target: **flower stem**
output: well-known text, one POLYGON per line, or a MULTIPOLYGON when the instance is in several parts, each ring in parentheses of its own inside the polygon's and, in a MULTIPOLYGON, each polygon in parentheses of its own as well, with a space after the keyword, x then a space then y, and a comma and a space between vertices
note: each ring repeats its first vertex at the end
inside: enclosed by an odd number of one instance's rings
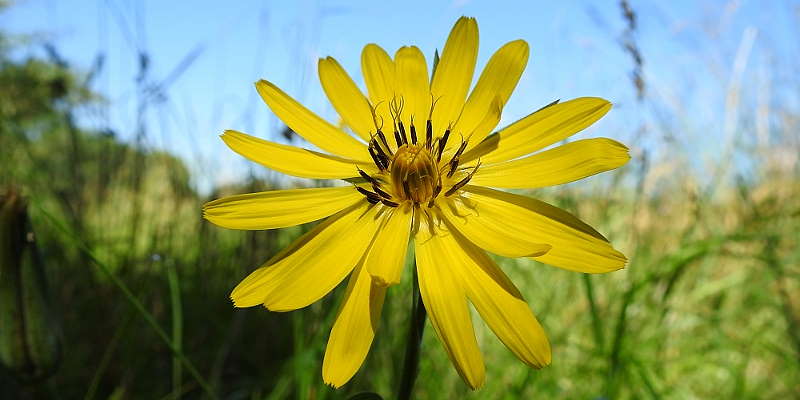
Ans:
POLYGON ((417 275, 416 262, 413 267, 412 312, 409 327, 406 349, 397 400, 405 400, 410 399, 413 388, 418 372, 419 356, 426 317, 426 310, 423 304, 418 282, 417 275))

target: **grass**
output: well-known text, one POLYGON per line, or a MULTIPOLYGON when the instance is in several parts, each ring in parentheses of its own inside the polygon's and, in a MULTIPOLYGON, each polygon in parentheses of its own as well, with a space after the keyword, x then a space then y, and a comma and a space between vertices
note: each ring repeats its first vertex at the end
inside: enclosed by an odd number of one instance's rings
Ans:
MULTIPOLYGON (((797 285, 798 190, 796 180, 789 188, 769 182, 734 190, 723 200, 696 200, 697 219, 687 218, 692 192, 671 191, 669 198, 636 195, 623 188, 610 192, 604 187, 610 180, 596 179, 590 187, 573 186, 535 194, 590 221, 631 259, 627 269, 606 275, 582 275, 524 260, 497 259, 526 296, 549 335, 553 348, 553 365, 540 371, 530 370, 512 356, 475 315, 474 322, 487 367, 487 384, 479 392, 469 392, 454 370, 429 325, 425 331, 415 398, 515 398, 537 396, 593 398, 791 398, 798 390, 797 285)), ((91 246, 43 206, 33 209, 34 225, 43 233, 55 227, 60 232, 42 244, 45 249, 61 247, 81 250, 54 265, 53 257, 44 257, 62 319, 65 356, 60 369, 49 381, 56 398, 103 398, 114 394, 123 398, 343 398, 362 391, 374 391, 390 398, 397 388, 410 312, 410 269, 406 270, 403 283, 389 291, 378 336, 364 367, 346 388, 336 391, 322 384, 320 373, 324 347, 343 287, 306 309, 288 313, 271 313, 262 309, 234 309, 227 298, 230 289, 253 268, 308 227, 266 232, 237 232, 218 229, 200 220, 199 211, 190 217, 174 212, 171 221, 154 209, 141 212, 141 230, 155 232, 143 254, 117 255, 115 240, 131 241, 125 236, 91 246), (150 226, 153 220, 171 228, 160 231, 150 226), (94 266, 74 262, 88 257, 94 266), (173 232, 194 232, 178 239, 173 232)), ((200 198, 189 198, 187 208, 199 210, 200 198)), ((229 189, 234 192, 252 190, 258 183, 229 189)))
MULTIPOLYGON (((399 386, 412 301, 411 266, 407 265, 401 284, 389 290, 376 339, 364 366, 347 386, 337 391, 322 383, 321 368, 324 347, 344 289, 343 284, 316 304, 292 313, 273 313, 260 308, 234 309, 228 297, 232 288, 252 270, 308 229, 310 225, 271 231, 244 232, 221 229, 201 220, 202 203, 224 195, 272 189, 283 185, 321 185, 253 178, 235 185, 214 188, 210 195, 196 192, 189 169, 173 155, 146 149, 147 126, 140 126, 137 143, 125 144, 104 133, 83 131, 73 124, 75 107, 53 108, 44 117, 21 113, 0 123, 1 185, 18 185, 30 201, 31 222, 49 285, 51 305, 60 322, 61 362, 54 375, 41 382, 23 383, 12 378, 13 370, 0 370, 0 393, 17 393, 21 398, 148 399, 207 398, 234 399, 342 399, 368 390, 393 399, 399 386)), ((800 398, 800 182, 797 164, 776 156, 800 152, 798 112, 787 107, 772 112, 774 120, 766 145, 731 139, 730 157, 744 157, 753 167, 738 176, 733 160, 708 171, 711 179, 674 160, 692 160, 692 154, 667 141, 659 147, 670 157, 654 160, 633 141, 634 159, 621 170, 577 184, 526 193, 573 212, 605 235, 630 258, 626 269, 605 275, 587 275, 561 270, 526 259, 495 259, 521 290, 547 332, 553 348, 553 365, 541 370, 531 370, 515 359, 475 314, 473 320, 486 365, 487 382, 480 391, 471 392, 459 378, 428 323, 424 332, 414 399, 510 399, 544 397, 598 399, 672 399, 705 398, 770 399, 800 398)), ((624 47, 634 60, 635 89, 642 102, 658 102, 646 93, 640 52, 635 41, 635 19, 627 2, 620 2, 627 9, 624 47)), ((684 121, 658 128, 669 137, 684 121)), ((737 135, 751 128, 734 124, 727 128, 737 135)))

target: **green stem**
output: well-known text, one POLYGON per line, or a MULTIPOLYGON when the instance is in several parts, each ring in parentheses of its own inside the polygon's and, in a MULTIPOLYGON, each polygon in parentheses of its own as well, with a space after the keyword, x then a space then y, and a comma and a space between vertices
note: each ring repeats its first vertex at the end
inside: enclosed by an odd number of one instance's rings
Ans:
POLYGON ((418 372, 420 348, 427 314, 423 303, 418 284, 416 262, 413 269, 412 312, 409 327, 406 349, 397 400, 406 400, 410 399, 418 372))
POLYGON ((596 347, 600 353, 604 353, 605 341, 603 333, 602 321, 600 318, 595 298, 593 284, 590 274, 583 274, 584 286, 587 299, 589 304, 594 338, 595 339, 596 347))

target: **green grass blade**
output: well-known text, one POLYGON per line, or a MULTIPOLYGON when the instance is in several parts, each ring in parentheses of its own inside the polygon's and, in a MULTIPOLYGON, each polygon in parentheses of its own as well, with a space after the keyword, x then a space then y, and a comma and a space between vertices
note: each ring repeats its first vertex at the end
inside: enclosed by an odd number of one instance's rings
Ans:
POLYGON ((217 399, 218 397, 211 387, 194 366, 175 345, 166 333, 151 314, 131 291, 128 287, 107 265, 97 258, 88 246, 84 243, 60 221, 43 208, 38 207, 39 211, 50 221, 55 228, 63 234, 65 240, 70 242, 83 252, 103 273, 107 275, 114 285, 118 287, 128 302, 141 316, 155 332, 157 335, 172 352, 174 356, 178 357, 189 372, 211 399, 217 399))

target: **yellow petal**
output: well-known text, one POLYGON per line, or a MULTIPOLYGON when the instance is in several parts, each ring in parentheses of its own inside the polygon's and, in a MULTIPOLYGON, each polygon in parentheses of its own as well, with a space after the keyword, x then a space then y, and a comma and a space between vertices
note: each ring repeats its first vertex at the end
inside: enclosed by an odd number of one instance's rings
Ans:
POLYGON ((302 224, 326 217, 351 206, 365 197, 351 187, 341 187, 277 190, 231 196, 218 199, 205 204, 203 208, 203 216, 216 225, 232 229, 260 230, 280 228, 302 224))
POLYGON ((398 102, 402 101, 402 110, 401 117, 410 142, 410 125, 412 116, 418 132, 424 132, 425 123, 430 113, 431 98, 428 80, 428 71, 424 56, 416 46, 404 46, 399 49, 395 56, 396 75, 399 95, 398 102))
POLYGON ((462 157, 463 163, 480 157, 483 164, 490 164, 510 160, 534 152, 568 137, 588 127, 606 114, 611 107, 611 103, 601 98, 583 97, 552 105, 533 113, 490 136, 462 157))
POLYGON ((415 238, 416 258, 421 295, 432 324, 448 355, 459 374, 473 390, 483 385, 485 372, 482 356, 475 337, 465 293, 457 271, 453 270, 453 266, 458 265, 463 254, 454 253, 451 243, 453 239, 447 239, 449 232, 438 228, 437 235, 432 235, 428 227, 421 226, 415 238))
POLYGON ((458 270, 469 298, 484 320, 503 343, 522 361, 535 368, 541 368, 549 364, 551 359, 551 349, 545 333, 526 303, 519 291, 510 280, 486 254, 486 253, 472 244, 457 232, 451 231, 453 235, 441 239, 455 256, 452 260, 460 264, 451 264, 452 268, 458 270))
POLYGON ((366 259, 366 264, 368 271, 379 285, 387 286, 396 284, 400 282, 402 271, 405 261, 407 251, 413 212, 409 207, 403 206, 391 210, 385 217, 366 259))
POLYGON ((462 197, 453 200, 457 203, 459 218, 454 219, 454 223, 459 231, 470 240, 477 243, 482 239, 476 235, 484 230, 497 232, 497 240, 550 244, 552 247, 545 255, 532 257, 540 262, 574 271, 589 273, 601 273, 617 270, 624 267, 627 261, 624 255, 612 247, 603 236, 586 224, 565 211, 540 201, 528 197, 477 186, 466 185, 462 197))
POLYGON ((499 121, 499 114, 494 125, 481 123, 487 114, 494 112, 498 105, 501 109, 507 102, 518 82, 527 64, 529 52, 528 44, 522 40, 518 40, 507 43, 496 52, 488 62, 469 97, 454 131, 461 132, 465 136, 470 135, 470 148, 477 144, 487 136, 499 121))
MULTIPOLYGON (((497 96, 489 107, 482 113, 482 119, 472 131, 459 132, 459 140, 448 140, 446 147, 445 154, 448 156, 443 158, 447 159, 453 155, 461 144, 461 140, 460 136, 463 136, 463 140, 467 140, 467 148, 474 147, 476 142, 480 142, 481 138, 481 132, 489 132, 499 123, 503 107, 503 104, 497 96), (473 138, 477 135, 477 140, 473 138)), ((453 131, 458 132, 456 127, 453 131)))
POLYGON ((365 141, 369 141, 371 133, 376 131, 369 102, 339 63, 331 57, 319 60, 318 71, 321 84, 329 100, 347 125, 365 141))
POLYGON ((536 188, 563 184, 575 181, 586 177, 617 168, 625 164, 630 158, 627 147, 620 143, 606 138, 594 138, 575 141, 552 149, 519 159, 490 165, 478 169, 470 183, 477 185, 504 188, 536 188))
POLYGON ((473 76, 477 57, 478 45, 478 27, 474 18, 461 17, 455 24, 448 37, 431 83, 431 92, 436 100, 433 116, 434 132, 440 136, 449 123, 455 123, 461 113, 473 76))
POLYGON ((385 296, 386 288, 373 282, 362 262, 351 274, 345 296, 330 334, 326 348, 322 370, 324 382, 336 388, 340 387, 349 381, 361 366, 368 353, 379 324, 381 311, 385 296))
POLYGON ((374 164, 361 161, 356 161, 268 141, 233 130, 228 130, 220 137, 235 152, 268 168, 293 176, 317 179, 339 179, 358 176, 357 167, 374 174, 377 170, 374 164))
POLYGON ((463 205, 460 199, 448 199, 438 202, 443 216, 452 230, 456 230, 467 236, 471 242, 484 249, 495 254, 511 258, 540 256, 546 254, 552 247, 551 245, 534 241, 528 237, 516 236, 511 234, 507 225, 517 223, 513 220, 505 219, 493 221, 482 220, 470 215, 474 211, 463 205))
POLYGON ((389 111, 389 103, 395 96, 396 89, 395 78, 395 64, 387 53, 380 47, 374 44, 368 44, 363 48, 361 60, 362 72, 368 91, 371 103, 375 110, 376 126, 381 128, 387 131, 391 134, 392 117, 389 111))
POLYGON ((370 157, 364 144, 335 127, 312 112, 293 99, 272 83, 265 80, 261 80, 256 83, 257 91, 268 106, 286 125, 299 135, 321 149, 340 156, 356 160, 369 161, 370 157))
POLYGON ((304 307, 318 300, 335 287, 355 266, 364 253, 375 234, 377 212, 382 206, 373 206, 364 201, 330 217, 302 236, 242 281, 232 292, 231 297, 236 307, 248 307, 263 303, 271 311, 289 311, 304 307))

